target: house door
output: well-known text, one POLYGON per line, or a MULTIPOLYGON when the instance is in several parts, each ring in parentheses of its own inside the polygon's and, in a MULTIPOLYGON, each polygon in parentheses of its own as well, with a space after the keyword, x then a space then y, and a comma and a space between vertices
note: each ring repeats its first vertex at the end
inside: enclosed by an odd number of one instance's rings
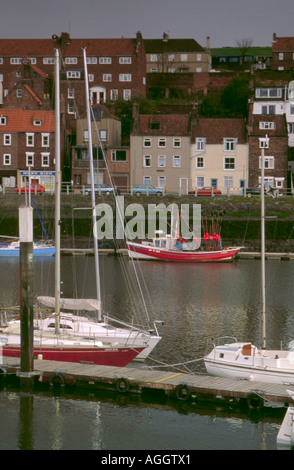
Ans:
POLYGON ((180 178, 180 194, 185 195, 188 193, 188 179, 186 178, 180 178))

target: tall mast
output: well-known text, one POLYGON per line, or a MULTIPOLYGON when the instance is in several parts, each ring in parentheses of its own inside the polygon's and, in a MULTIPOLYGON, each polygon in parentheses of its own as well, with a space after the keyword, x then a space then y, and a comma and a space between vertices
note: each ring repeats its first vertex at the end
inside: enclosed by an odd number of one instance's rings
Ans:
MULTIPOLYGON (((86 54, 86 49, 83 47, 84 68, 85 78, 85 85, 86 103, 87 113, 88 135, 88 146, 90 166, 91 184, 92 215, 93 223, 93 228, 96 222, 95 209, 95 196, 94 173, 93 155, 92 136, 92 130, 90 109, 89 86, 87 65, 86 54)), ((98 242, 96 237, 94 234, 94 247, 95 263, 96 285, 96 291, 97 299, 101 305, 100 275, 99 270, 98 242)), ((101 306, 98 311, 98 321, 102 321, 102 311, 101 306)))
POLYGON ((265 284, 265 211, 264 176, 264 148, 268 148, 268 137, 264 138, 260 138, 261 156, 261 285, 262 307, 262 349, 266 349, 266 317, 265 284))
POLYGON ((55 324, 55 333, 58 334, 60 330, 60 190, 61 190, 60 186, 61 182, 60 173, 60 81, 59 77, 60 73, 60 67, 59 50, 56 46, 55 51, 55 311, 56 315, 55 324))

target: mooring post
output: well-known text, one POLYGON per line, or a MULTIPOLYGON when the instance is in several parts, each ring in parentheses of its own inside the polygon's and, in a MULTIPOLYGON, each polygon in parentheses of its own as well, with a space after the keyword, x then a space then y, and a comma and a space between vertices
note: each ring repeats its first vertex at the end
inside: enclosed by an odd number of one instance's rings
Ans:
POLYGON ((20 249, 20 302, 21 324, 21 365, 20 369, 22 378, 26 377, 30 378, 34 369, 33 342, 33 211, 32 207, 27 206, 19 208, 19 227, 20 249))

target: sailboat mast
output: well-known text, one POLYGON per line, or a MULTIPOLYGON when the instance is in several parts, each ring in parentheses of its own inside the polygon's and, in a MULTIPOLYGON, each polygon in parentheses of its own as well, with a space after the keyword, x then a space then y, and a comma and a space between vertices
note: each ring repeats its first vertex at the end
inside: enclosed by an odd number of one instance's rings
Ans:
MULTIPOLYGON (((93 224, 93 228, 96 222, 95 209, 95 196, 94 173, 93 155, 92 136, 92 130, 90 109, 89 86, 87 65, 86 54, 86 49, 83 47, 84 68, 85 76, 85 82, 86 104, 87 112, 88 134, 88 146, 90 167, 91 183, 92 214, 93 224)), ((98 242, 96 237, 94 235, 95 275, 96 273, 96 291, 97 299, 101 305, 100 274, 99 269, 98 242)), ((102 321, 102 310, 100 306, 98 313, 98 321, 102 321)))
POLYGON ((261 285, 262 307, 262 348, 266 350, 266 313, 265 290, 265 195, 264 188, 265 190, 264 179, 264 147, 268 145, 268 140, 267 135, 265 139, 260 138, 261 150, 261 285))
POLYGON ((60 327, 60 190, 61 192, 60 183, 60 81, 59 77, 60 73, 60 65, 59 50, 57 47, 55 50, 55 311, 56 315, 55 324, 55 333, 59 335, 60 327))

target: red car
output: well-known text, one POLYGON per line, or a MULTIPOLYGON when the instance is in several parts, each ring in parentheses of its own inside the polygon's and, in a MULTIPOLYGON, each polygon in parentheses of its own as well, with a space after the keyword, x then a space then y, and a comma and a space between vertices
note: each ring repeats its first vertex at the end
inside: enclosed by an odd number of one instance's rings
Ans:
MULTIPOLYGON (((213 188, 211 186, 207 186, 202 188, 197 189, 197 195, 200 196, 211 196, 212 194, 212 189, 214 195, 221 195, 221 190, 213 188)), ((189 191, 188 194, 195 194, 195 190, 191 190, 193 191, 189 191)))
MULTIPOLYGON (((30 188, 30 192, 34 194, 35 193, 41 193, 45 192, 45 188, 42 185, 38 184, 32 184, 30 188)), ((26 191, 27 193, 29 192, 29 188, 28 186, 24 186, 20 188, 20 191, 19 188, 15 188, 15 192, 17 193, 21 192, 23 195, 26 191)))

